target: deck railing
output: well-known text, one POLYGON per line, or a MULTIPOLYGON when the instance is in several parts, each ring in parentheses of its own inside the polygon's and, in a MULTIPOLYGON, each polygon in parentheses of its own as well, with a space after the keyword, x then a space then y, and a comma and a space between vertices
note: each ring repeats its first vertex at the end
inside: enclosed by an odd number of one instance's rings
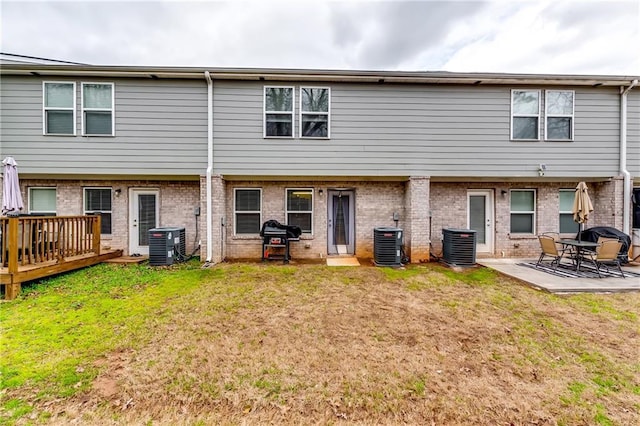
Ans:
POLYGON ((17 271, 19 266, 36 265, 51 261, 64 262, 66 258, 81 255, 92 253, 100 255, 100 239, 101 219, 99 215, 91 216, 32 216, 6 217, 0 218, 0 255, 2 267, 9 268, 9 273, 17 271))

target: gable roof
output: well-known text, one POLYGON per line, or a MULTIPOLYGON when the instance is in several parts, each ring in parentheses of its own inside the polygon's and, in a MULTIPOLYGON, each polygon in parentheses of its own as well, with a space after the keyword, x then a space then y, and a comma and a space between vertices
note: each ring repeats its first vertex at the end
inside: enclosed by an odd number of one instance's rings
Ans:
POLYGON ((478 73, 464 73, 440 71, 391 71, 337 70, 232 68, 117 66, 91 65, 52 60, 44 60, 56 62, 39 63, 27 61, 1 62, 0 74, 5 75, 65 76, 148 78, 155 79, 171 78, 186 79, 203 79, 207 70, 213 79, 224 80, 294 81, 373 83, 430 84, 499 85, 566 85, 589 86, 622 86, 640 78, 639 76, 584 75, 544 74, 478 73))

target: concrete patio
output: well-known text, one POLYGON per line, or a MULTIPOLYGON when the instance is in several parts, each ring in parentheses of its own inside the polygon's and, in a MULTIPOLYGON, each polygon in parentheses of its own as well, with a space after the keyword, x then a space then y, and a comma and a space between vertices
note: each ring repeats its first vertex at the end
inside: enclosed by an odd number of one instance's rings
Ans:
MULTIPOLYGON (((556 276, 546 272, 519 265, 528 262, 534 262, 538 259, 508 258, 492 258, 490 259, 477 259, 477 263, 524 282, 536 288, 554 293, 567 293, 590 292, 602 293, 617 292, 640 291, 640 278, 633 276, 622 277, 590 278, 568 278, 556 276)), ((640 274, 640 263, 631 263, 622 267, 624 272, 640 274)))

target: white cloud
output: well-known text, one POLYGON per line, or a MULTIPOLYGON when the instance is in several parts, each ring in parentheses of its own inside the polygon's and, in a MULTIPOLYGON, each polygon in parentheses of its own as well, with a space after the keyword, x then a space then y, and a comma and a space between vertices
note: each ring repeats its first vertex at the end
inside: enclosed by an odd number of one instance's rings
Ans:
POLYGON ((140 1, 134 2, 98 1, 24 1, 2 0, 1 28, 2 51, 6 52, 96 64, 178 66, 364 69, 445 70, 468 72, 518 72, 596 74, 640 74, 640 2, 636 0, 586 1, 559 0, 553 1, 346 1, 140 1))

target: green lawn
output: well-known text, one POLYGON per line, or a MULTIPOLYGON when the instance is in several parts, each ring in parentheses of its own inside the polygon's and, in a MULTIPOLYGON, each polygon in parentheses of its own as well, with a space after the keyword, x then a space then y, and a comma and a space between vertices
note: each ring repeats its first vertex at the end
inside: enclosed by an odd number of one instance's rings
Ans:
POLYGON ((640 416, 640 294, 557 296, 537 291, 482 268, 458 272, 433 264, 397 268, 331 268, 321 265, 223 264, 204 270, 197 261, 174 267, 100 265, 26 286, 17 300, 0 304, 1 348, 0 424, 80 423, 89 424, 237 424, 241 423, 330 424, 350 423, 409 424, 633 424, 640 416))

